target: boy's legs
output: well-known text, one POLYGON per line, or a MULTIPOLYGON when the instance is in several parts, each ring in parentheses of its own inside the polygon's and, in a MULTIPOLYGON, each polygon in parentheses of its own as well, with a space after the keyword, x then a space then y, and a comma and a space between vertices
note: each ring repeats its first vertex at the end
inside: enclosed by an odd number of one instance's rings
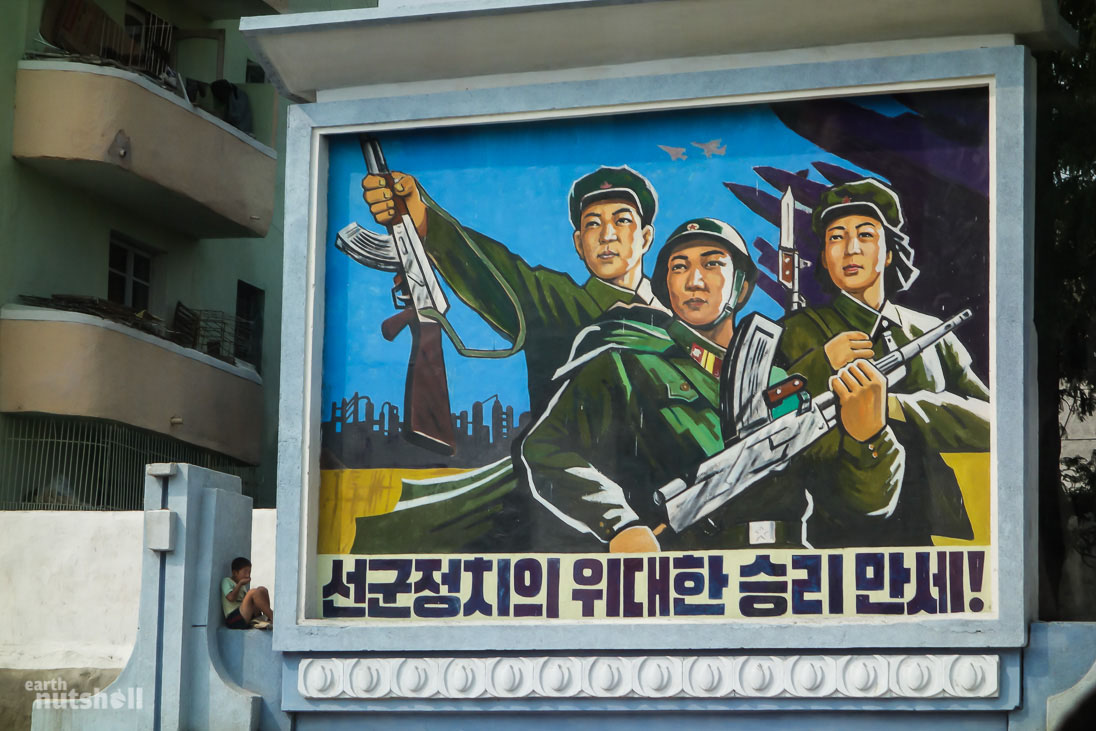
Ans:
POLYGON ((248 591, 243 600, 239 608, 240 613, 245 621, 249 621, 258 614, 262 613, 272 620, 273 614, 270 604, 270 600, 268 590, 264 587, 258 587, 248 591))

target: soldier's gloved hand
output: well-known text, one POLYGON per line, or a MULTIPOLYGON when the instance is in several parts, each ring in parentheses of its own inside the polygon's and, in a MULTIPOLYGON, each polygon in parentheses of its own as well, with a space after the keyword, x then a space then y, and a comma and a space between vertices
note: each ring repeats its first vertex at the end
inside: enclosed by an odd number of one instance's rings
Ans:
POLYGON ((839 402, 839 417, 843 428, 848 435, 860 442, 866 442, 880 432, 886 425, 887 387, 886 379, 872 362, 864 359, 858 359, 840 369, 835 376, 830 379, 830 388, 837 395, 839 402))
POLYGON ((635 525, 624 529, 609 541, 609 552, 614 553, 631 553, 654 552, 660 551, 660 544, 655 534, 649 527, 642 525, 635 525))
POLYGON ((859 331, 849 331, 838 334, 824 345, 824 351, 831 368, 835 371, 859 358, 869 358, 873 357, 872 343, 868 335, 859 331))
POLYGON ((362 180, 363 196, 376 222, 382 225, 389 225, 395 220, 394 195, 403 199, 413 223, 420 237, 426 237, 427 230, 426 208, 415 178, 404 173, 392 171, 393 186, 389 186, 384 176, 369 174, 362 180))

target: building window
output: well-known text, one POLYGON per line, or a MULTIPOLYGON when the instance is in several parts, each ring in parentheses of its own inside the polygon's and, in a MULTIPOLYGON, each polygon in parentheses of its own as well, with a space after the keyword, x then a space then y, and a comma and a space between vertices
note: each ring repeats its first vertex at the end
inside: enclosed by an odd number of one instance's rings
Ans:
POLYGON ((265 71, 261 65, 249 59, 246 61, 245 76, 245 83, 266 83, 266 76, 265 71))
POLYGON ((261 372, 261 357, 263 330, 264 291, 238 279, 237 287, 234 356, 253 365, 261 372))
POLYGON ((137 248, 131 242, 113 231, 111 235, 108 269, 108 289, 107 300, 129 307, 136 311, 148 310, 151 276, 151 256, 137 248))

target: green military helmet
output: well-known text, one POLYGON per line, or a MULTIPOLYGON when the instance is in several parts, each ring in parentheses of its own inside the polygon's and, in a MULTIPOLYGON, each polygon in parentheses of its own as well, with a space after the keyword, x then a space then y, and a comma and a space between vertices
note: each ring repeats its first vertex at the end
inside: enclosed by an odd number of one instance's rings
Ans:
MULTIPOLYGON (((812 215, 812 228, 824 247, 826 227, 833 221, 844 216, 859 215, 873 218, 881 223, 886 231, 885 242, 888 250, 892 255, 892 262, 888 269, 888 291, 903 291, 910 286, 920 272, 913 264, 914 252, 904 231, 905 220, 898 195, 886 184, 874 177, 831 186, 824 191, 812 215)), ((816 271, 819 276, 823 276, 824 269, 820 266, 816 271)))
POLYGON ((752 288, 758 276, 758 269, 751 256, 745 241, 736 229, 724 222, 713 218, 704 217, 689 220, 678 226, 667 239, 658 253, 651 281, 652 292, 665 306, 670 307, 670 299, 666 281, 669 268, 669 259, 672 253, 681 246, 699 240, 712 240, 722 243, 728 250, 734 263, 736 280, 734 303, 738 302, 743 286, 752 288))
POLYGON ((591 173, 578 179, 573 184, 568 198, 570 219, 576 231, 580 228, 580 218, 584 208, 601 200, 618 199, 629 201, 636 209, 640 216, 642 226, 649 226, 653 222, 657 208, 657 196, 650 182, 643 176, 626 166, 614 167, 603 166, 591 173))

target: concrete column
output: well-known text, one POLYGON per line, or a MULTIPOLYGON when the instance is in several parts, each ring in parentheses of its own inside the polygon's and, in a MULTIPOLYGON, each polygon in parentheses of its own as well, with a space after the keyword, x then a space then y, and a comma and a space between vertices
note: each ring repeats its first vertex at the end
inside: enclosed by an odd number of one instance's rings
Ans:
POLYGON ((50 702, 32 710, 32 731, 71 729, 135 729, 161 731, 188 729, 257 729, 262 698, 229 680, 217 642, 217 629, 222 623, 219 585, 234 557, 248 554, 250 545, 252 499, 241 494, 239 478, 186 464, 152 464, 146 468, 144 507, 145 519, 138 631, 133 653, 118 679, 98 695, 62 702, 50 702))

